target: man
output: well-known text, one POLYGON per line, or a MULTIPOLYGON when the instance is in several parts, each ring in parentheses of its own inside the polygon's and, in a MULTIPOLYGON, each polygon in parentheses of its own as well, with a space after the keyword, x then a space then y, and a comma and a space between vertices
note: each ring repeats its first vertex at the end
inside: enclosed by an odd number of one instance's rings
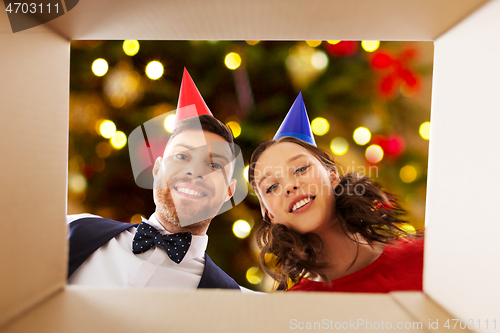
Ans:
POLYGON ((154 185, 153 196, 156 207, 155 213, 139 225, 119 222, 94 216, 78 216, 70 218, 70 250, 68 282, 72 284, 133 287, 193 288, 212 288, 239 289, 237 283, 214 264, 205 252, 208 241, 206 233, 211 221, 226 201, 230 200, 235 190, 236 181, 230 178, 234 170, 234 150, 232 133, 225 125, 212 116, 187 71, 185 70, 182 82, 175 128, 161 157, 156 158, 153 170, 154 185), (183 115, 180 111, 193 104, 198 112, 194 115, 183 115))

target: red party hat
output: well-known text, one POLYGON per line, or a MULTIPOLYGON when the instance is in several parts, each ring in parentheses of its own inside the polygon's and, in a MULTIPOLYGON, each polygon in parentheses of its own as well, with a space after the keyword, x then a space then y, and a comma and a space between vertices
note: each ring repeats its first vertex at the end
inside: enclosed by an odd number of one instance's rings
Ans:
POLYGON ((175 123, 176 125, 181 120, 205 114, 213 116, 200 93, 191 77, 186 68, 184 68, 183 76, 180 90, 176 116, 175 123), (196 107, 187 107, 192 105, 196 107))

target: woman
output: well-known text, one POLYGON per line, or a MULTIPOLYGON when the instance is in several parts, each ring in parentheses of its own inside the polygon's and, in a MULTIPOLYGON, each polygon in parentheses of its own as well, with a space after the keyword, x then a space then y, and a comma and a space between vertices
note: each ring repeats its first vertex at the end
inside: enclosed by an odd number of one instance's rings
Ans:
POLYGON ((263 143, 256 148, 250 160, 249 181, 261 204, 263 220, 257 233, 257 241, 262 251, 260 258, 264 270, 278 282, 278 289, 288 289, 289 282, 296 283, 290 290, 362 292, 388 292, 396 290, 422 290, 423 238, 408 235, 402 228, 404 211, 393 196, 383 191, 367 177, 357 174, 339 175, 332 157, 324 151, 316 147, 300 94, 274 139, 263 143))

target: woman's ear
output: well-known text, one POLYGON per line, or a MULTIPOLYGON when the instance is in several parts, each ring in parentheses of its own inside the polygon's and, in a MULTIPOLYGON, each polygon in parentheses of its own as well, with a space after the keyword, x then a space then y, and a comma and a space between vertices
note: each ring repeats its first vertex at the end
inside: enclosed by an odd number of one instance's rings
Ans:
POLYGON ((335 169, 330 169, 330 178, 333 189, 334 188, 340 183, 340 177, 337 170, 335 169))
POLYGON ((274 223, 274 217, 266 208, 262 206, 261 208, 261 212, 264 219, 265 219, 266 215, 267 216, 270 222, 273 223, 274 223))

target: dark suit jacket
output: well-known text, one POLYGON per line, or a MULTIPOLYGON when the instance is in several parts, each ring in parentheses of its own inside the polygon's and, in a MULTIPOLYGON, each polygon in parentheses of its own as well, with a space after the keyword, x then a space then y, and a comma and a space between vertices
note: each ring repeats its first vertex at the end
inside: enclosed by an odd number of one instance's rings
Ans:
MULTIPOLYGON (((125 223, 103 218, 81 218, 70 223, 69 240, 69 256, 68 279, 76 270, 92 253, 122 232, 132 227, 135 227, 139 224, 125 223)), ((207 254, 205 254, 205 266, 198 288, 240 289, 237 283, 216 265, 213 262, 207 254)))

